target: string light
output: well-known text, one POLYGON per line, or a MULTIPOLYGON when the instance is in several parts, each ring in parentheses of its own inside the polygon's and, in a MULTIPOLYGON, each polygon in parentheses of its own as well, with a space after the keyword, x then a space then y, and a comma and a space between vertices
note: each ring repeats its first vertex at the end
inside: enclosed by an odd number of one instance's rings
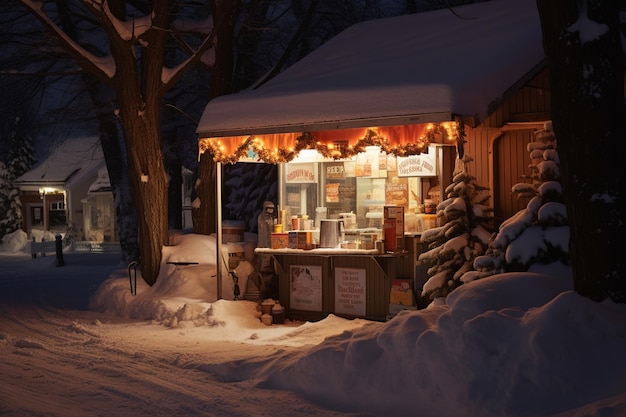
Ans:
POLYGON ((238 145, 231 154, 226 154, 220 141, 208 140, 199 141, 199 153, 209 151, 215 161, 232 164, 247 156, 250 148, 257 155, 259 160, 268 163, 274 164, 290 162, 304 149, 314 149, 325 158, 337 160, 350 158, 365 151, 368 146, 378 146, 381 152, 396 156, 405 156, 421 154, 427 148, 429 144, 437 142, 437 137, 446 137, 451 143, 458 139, 458 125, 454 122, 445 122, 440 124, 428 124, 425 134, 418 138, 413 142, 390 145, 387 139, 379 135, 375 129, 367 129, 363 138, 351 145, 336 147, 333 143, 325 144, 317 140, 311 132, 305 132, 296 138, 294 146, 287 149, 280 148, 271 150, 266 149, 261 138, 249 136, 238 145))

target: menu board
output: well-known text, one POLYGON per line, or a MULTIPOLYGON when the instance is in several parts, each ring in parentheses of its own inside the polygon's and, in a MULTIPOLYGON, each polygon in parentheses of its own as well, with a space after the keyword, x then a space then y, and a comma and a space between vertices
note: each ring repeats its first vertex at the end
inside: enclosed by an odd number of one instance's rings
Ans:
POLYGON ((325 192, 325 199, 326 203, 341 203, 350 202, 355 199, 356 192, 356 188, 351 181, 339 181, 335 182, 330 182, 326 184, 325 192))

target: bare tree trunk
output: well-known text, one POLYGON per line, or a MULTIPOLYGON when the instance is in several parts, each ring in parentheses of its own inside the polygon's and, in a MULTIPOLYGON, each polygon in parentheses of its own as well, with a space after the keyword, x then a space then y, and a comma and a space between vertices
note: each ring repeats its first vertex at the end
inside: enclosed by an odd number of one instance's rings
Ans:
MULTIPOLYGON (((126 261, 136 260, 139 256, 136 227, 132 228, 136 221, 136 214, 130 197, 127 193, 127 179, 128 175, 126 161, 121 157, 123 153, 119 138, 117 122, 109 107, 109 95, 103 83, 93 74, 89 72, 83 72, 81 76, 94 107, 100 130, 100 142, 103 152, 111 185, 115 200, 115 219, 117 224, 118 236, 122 251, 122 259, 126 261)), ((57 1, 60 24, 64 31, 73 38, 77 38, 76 22, 73 18, 68 3, 64 1, 57 1)), ((123 18, 125 4, 123 0, 109 1, 112 12, 119 18, 123 18)))
POLYGON ((594 300, 601 301, 608 297, 617 302, 626 302, 626 269, 620 243, 626 232, 624 196, 626 167, 623 161, 624 155, 625 120, 624 105, 623 55, 620 38, 618 1, 575 2, 564 0, 537 0, 542 26, 544 47, 551 75, 553 125, 558 143, 562 180, 570 230, 570 252, 576 292, 594 300))
POLYGON ((182 205, 181 203, 183 198, 182 193, 182 165, 179 159, 169 159, 167 162, 167 173, 169 178, 168 197, 168 228, 178 230, 182 229, 182 205))
POLYGON ((142 101, 126 100, 122 95, 121 100, 121 117, 125 120, 123 124, 125 133, 129 173, 129 182, 138 217, 138 236, 141 259, 142 278, 150 285, 154 284, 158 276, 162 254, 162 247, 168 244, 168 227, 167 223, 168 215, 167 209, 168 205, 167 196, 168 184, 165 172, 162 151, 159 141, 153 139, 160 136, 159 107, 152 104, 151 110, 147 104, 143 110, 134 105, 142 101))
POLYGON ((213 156, 208 152, 204 152, 201 156, 198 171, 198 179, 196 182, 196 192, 200 202, 199 207, 192 208, 193 233, 209 235, 216 232, 217 228, 217 221, 216 204, 222 204, 217 199, 216 164, 213 160, 213 156))
MULTIPOLYGON (((111 119, 110 114, 101 114, 104 112, 99 112, 100 136, 100 141, 104 154, 111 185, 115 200, 115 218, 117 225, 119 242, 122 250, 122 259, 128 262, 139 258, 140 256, 137 241, 137 232, 136 228, 137 216, 131 196, 128 193, 128 172, 126 160, 120 157, 124 154, 121 148, 117 124, 111 119)), ((99 105, 94 100, 94 105, 99 105)))
MULTIPOLYGON (((235 16, 240 10, 240 1, 228 0, 210 0, 211 7, 217 32, 216 36, 219 40, 216 45, 216 60, 211 72, 210 98, 212 98, 232 92, 233 52, 235 16)), ((200 157, 196 187, 197 197, 200 201, 200 206, 192 209, 193 233, 208 235, 217 231, 217 204, 221 204, 221 200, 217 199, 216 169, 217 165, 213 160, 213 155, 206 151, 200 157)))

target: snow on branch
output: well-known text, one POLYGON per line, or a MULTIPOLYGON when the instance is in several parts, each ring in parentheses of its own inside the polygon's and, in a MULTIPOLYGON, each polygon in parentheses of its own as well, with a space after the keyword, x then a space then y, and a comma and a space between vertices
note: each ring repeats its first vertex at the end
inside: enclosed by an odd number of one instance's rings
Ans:
MULTIPOLYGON (((115 29, 119 37, 124 40, 129 41, 134 38, 138 38, 150 29, 152 25, 152 18, 151 14, 137 18, 132 18, 127 21, 122 21, 113 14, 108 6, 108 2, 104 2, 101 7, 102 13, 111 23, 115 29)), ((96 2, 90 1, 92 5, 96 2)))
POLYGON ((208 67, 212 67, 215 62, 214 40, 215 34, 214 22, 212 16, 202 20, 188 19, 177 19, 171 24, 172 35, 180 47, 182 51, 188 54, 188 58, 184 60, 176 66, 171 68, 163 67, 161 76, 161 80, 164 85, 173 84, 186 70, 190 66, 197 62, 201 62, 208 67), (185 41, 185 38, 181 34, 193 34, 204 38, 203 42, 197 48, 185 41))
POLYGON ((105 77, 110 79, 115 75, 116 67, 115 62, 110 56, 106 57, 98 57, 92 54, 75 42, 55 23, 51 20, 43 9, 43 2, 35 0, 20 0, 22 5, 26 7, 39 21, 45 25, 63 45, 67 52, 77 58, 77 63, 83 67, 88 67, 95 72, 105 77))

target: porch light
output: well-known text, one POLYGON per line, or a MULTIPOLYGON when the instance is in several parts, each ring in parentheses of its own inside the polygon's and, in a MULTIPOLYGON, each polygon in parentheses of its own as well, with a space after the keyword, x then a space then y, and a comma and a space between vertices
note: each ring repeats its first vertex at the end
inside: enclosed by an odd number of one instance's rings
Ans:
POLYGON ((50 187, 39 187, 39 191, 40 197, 42 200, 46 194, 56 193, 58 191, 56 188, 50 187))

